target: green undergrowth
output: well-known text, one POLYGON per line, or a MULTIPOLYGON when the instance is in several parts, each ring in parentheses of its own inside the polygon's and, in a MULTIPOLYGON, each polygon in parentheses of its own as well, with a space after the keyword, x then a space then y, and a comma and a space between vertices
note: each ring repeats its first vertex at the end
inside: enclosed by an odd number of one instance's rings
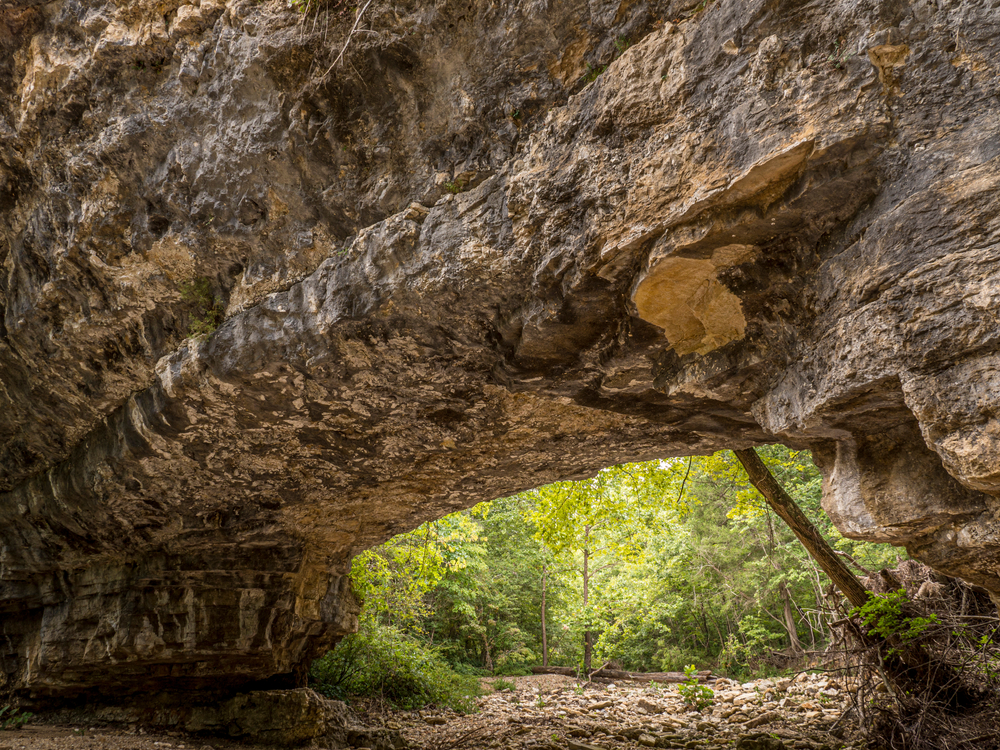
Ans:
POLYGON ((496 678, 491 684, 492 689, 497 692, 506 691, 513 691, 517 688, 514 682, 500 678, 496 678))
POLYGON ((17 729, 21 728, 33 718, 34 714, 22 711, 11 704, 7 704, 0 707, 0 730, 17 729))
POLYGON ((345 700, 355 697, 381 698, 399 709, 416 709, 431 705, 445 706, 466 714, 476 709, 476 698, 482 694, 478 676, 458 674, 432 649, 418 643, 393 627, 368 622, 363 624, 358 632, 344 638, 335 648, 313 663, 310 672, 310 680, 314 689, 328 697, 345 700))
MULTIPOLYGON (((925 617, 917 616, 908 616, 903 612, 909 602, 906 590, 902 589, 884 594, 871 596, 865 605, 851 610, 851 616, 858 616, 871 633, 875 633, 888 640, 896 638, 904 645, 919 639, 930 627, 939 623, 939 618, 935 613, 925 617)), ((899 649, 892 649, 891 654, 899 649)))

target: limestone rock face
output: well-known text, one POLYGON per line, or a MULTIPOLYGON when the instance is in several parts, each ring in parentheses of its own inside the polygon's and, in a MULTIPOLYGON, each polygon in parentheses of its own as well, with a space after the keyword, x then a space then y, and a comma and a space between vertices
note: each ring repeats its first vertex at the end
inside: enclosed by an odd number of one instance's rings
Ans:
POLYGON ((826 477, 824 505, 846 535, 905 545, 919 560, 1000 593, 1000 100, 1000 8, 995 1, 853 0, 610 1, 370 3, 360 24, 336 1, 307 17, 274 1, 133 2, 4 0, 0 12, 0 663, 4 685, 41 698, 173 689, 218 691, 294 684, 307 661, 356 625, 357 605, 344 578, 353 554, 431 517, 556 479, 586 476, 609 464, 780 441, 814 449, 826 477))

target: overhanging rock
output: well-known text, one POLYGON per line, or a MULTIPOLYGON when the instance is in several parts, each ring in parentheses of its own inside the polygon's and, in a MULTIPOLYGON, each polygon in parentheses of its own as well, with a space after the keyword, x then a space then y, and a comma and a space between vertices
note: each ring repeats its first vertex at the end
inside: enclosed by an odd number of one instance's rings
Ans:
POLYGON ((922 561, 1000 593, 998 370, 1000 339, 1000 111, 993 88, 1000 68, 1000 28, 990 3, 716 2, 689 18, 685 3, 551 3, 530 7, 379 5, 370 10, 371 33, 349 40, 344 64, 327 73, 350 29, 334 26, 335 46, 281 4, 203 1, 199 6, 10 4, 0 7, 4 92, 0 139, 0 517, 0 648, 5 685, 42 698, 174 689, 218 692, 295 683, 307 661, 356 625, 357 607, 344 577, 353 554, 432 517, 557 479, 586 476, 609 464, 780 441, 814 449, 826 477, 824 504, 845 535, 903 544, 922 561), (209 337, 184 338, 191 320, 209 323, 213 307, 225 307, 225 320, 209 337), (608 69, 590 84, 582 76, 604 62, 608 69))

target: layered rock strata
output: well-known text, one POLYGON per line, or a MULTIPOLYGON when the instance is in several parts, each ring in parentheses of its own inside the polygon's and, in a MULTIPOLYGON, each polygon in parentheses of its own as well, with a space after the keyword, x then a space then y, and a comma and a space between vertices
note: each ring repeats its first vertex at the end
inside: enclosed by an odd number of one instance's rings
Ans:
POLYGON ((780 441, 813 449, 826 476, 823 503, 845 535, 905 545, 920 560, 1000 594, 1000 431, 997 424, 1000 250, 1000 6, 995 2, 720 0, 709 2, 382 3, 367 4, 360 22, 336 1, 303 15, 274 2, 5 2, 0 8, 0 660, 5 686, 42 698, 184 689, 209 692, 294 683, 308 660, 354 626, 357 608, 344 577, 353 554, 431 517, 556 479, 586 476, 609 464, 780 441))

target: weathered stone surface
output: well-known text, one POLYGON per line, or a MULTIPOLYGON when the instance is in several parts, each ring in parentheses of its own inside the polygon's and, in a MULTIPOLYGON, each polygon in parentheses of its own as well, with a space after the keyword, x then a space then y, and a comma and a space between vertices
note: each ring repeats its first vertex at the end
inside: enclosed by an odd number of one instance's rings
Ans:
POLYGON ((99 697, 91 695, 91 702, 52 711, 47 718, 57 724, 139 725, 167 731, 230 737, 241 741, 292 748, 319 739, 337 748, 346 744, 377 746, 382 750, 405 744, 397 734, 381 728, 367 728, 359 725, 356 718, 342 702, 327 699, 310 689, 300 688, 288 690, 246 691, 224 701, 213 700, 210 693, 189 694, 169 693, 150 696, 148 700, 132 700, 121 702, 101 702, 99 697))
POLYGON ((330 723, 339 724, 341 729, 344 723, 342 716, 333 716, 333 723, 328 715, 333 711, 322 697, 308 689, 275 691, 254 691, 238 695, 218 707, 205 707, 195 710, 185 723, 185 729, 192 732, 209 732, 257 742, 287 746, 297 746, 326 734, 330 723))
POLYGON ((688 2, 372 3, 361 34, 346 37, 352 21, 336 13, 306 22, 279 3, 8 3, 0 7, 0 612, 5 683, 43 697, 170 688, 228 691, 267 679, 292 685, 302 664, 355 625, 356 607, 344 577, 352 554, 435 515, 555 479, 587 475, 610 463, 779 441, 813 448, 826 474, 825 505, 845 534, 903 544, 922 560, 1000 593, 996 405, 1000 231, 1000 108, 993 88, 1000 64, 997 3, 718 0, 696 14, 688 2), (186 340, 187 325, 207 312, 181 290, 202 279, 225 308, 225 321, 211 336, 186 340), (607 64, 608 70, 586 86, 587 66, 607 64))

